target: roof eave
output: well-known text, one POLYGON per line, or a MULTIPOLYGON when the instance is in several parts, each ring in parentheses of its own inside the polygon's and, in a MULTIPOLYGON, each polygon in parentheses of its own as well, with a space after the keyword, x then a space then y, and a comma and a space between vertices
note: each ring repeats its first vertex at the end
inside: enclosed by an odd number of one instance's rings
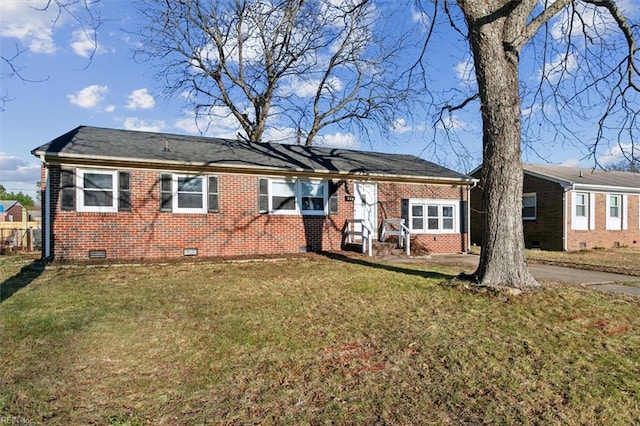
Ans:
POLYGON ((168 168, 212 170, 229 173, 267 174, 271 173, 276 174, 314 176, 323 175, 329 178, 334 178, 363 180, 372 179, 387 181, 404 182, 470 185, 477 183, 478 179, 467 177, 456 178, 452 177, 430 176, 402 175, 379 173, 372 173, 357 171, 339 171, 293 168, 284 168, 253 165, 236 165, 214 164, 207 162, 196 162, 169 160, 155 160, 136 158, 128 158, 124 160, 118 157, 102 156, 89 156, 78 154, 59 154, 36 149, 32 151, 32 154, 41 158, 44 154, 45 161, 52 160, 63 162, 67 160, 73 162, 80 162, 87 165, 97 165, 102 166, 118 164, 128 167, 138 166, 164 169, 168 168))

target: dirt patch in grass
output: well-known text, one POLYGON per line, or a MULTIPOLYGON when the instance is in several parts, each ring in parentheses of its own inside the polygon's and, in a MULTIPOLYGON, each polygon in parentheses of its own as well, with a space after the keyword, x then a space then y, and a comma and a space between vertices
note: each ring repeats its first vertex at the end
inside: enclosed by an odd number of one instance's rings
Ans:
MULTIPOLYGON (((405 424, 551 423, 555 424, 634 423, 640 419, 640 304, 634 300, 571 286, 549 286, 546 290, 513 297, 470 291, 449 282, 458 269, 424 269, 425 265, 384 265, 360 258, 310 256, 276 263, 206 263, 40 271, 0 304, 0 418, 24 418, 45 424, 185 424, 216 423, 363 424, 382 423, 405 424)), ((0 259, 3 284, 17 281, 24 266, 0 259)))

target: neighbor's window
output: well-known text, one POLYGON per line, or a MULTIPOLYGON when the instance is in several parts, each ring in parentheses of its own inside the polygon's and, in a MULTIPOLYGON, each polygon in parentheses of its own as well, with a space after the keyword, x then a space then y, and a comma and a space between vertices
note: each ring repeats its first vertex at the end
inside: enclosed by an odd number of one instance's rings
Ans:
POLYGON ((524 194, 522 198, 522 216, 523 220, 536 220, 536 196, 535 192, 530 194, 524 194))
POLYGON ((606 200, 606 229, 611 230, 618 230, 627 229, 627 211, 626 213, 627 196, 622 194, 608 194, 606 200))
POLYGON ((612 218, 620 218, 620 196, 618 195, 610 195, 609 198, 610 202, 609 211, 609 217, 612 218))
POLYGON ((572 197, 573 209, 571 228, 575 230, 584 230, 595 229, 594 207, 593 205, 595 198, 595 194, 585 193, 581 193, 573 193, 572 197))
POLYGON ((410 206, 408 222, 410 226, 411 231, 417 233, 453 233, 458 232, 456 222, 458 209, 456 205, 452 204, 452 200, 431 200, 411 199, 409 202, 410 206))
POLYGON ((76 184, 78 189, 77 193, 78 197, 78 211, 93 212, 116 212, 118 209, 117 184, 118 175, 117 171, 90 170, 78 169, 76 184))
POLYGON ((578 217, 587 217, 587 194, 583 193, 577 193, 575 196, 575 215, 578 217))

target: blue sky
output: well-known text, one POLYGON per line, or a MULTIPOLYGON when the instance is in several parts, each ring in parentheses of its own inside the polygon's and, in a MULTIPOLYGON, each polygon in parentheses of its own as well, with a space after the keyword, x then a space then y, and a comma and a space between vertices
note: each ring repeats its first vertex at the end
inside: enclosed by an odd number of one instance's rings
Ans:
MULTIPOLYGON (((192 115, 179 98, 167 98, 151 64, 133 61, 133 49, 140 45, 130 31, 136 31, 138 23, 130 2, 122 0, 102 0, 97 6, 104 21, 97 33, 98 47, 92 59, 87 58, 93 47, 76 21, 63 13, 54 27, 55 10, 41 11, 33 9, 44 4, 44 0, 1 0, 0 5, 0 47, 4 58, 13 56, 17 49, 25 51, 13 61, 27 81, 6 76, 7 68, 1 68, 0 93, 9 97, 0 116, 0 182, 9 191, 20 191, 35 195, 36 182, 40 179, 39 161, 29 153, 32 149, 80 125, 187 134, 199 134, 192 115)), ((468 171, 481 162, 481 128, 478 109, 476 105, 447 118, 446 124, 455 131, 456 143, 439 145, 437 149, 429 143, 442 126, 434 124, 432 116, 417 110, 413 116, 399 119, 389 137, 363 142, 358 136, 339 129, 328 129, 323 135, 325 144, 356 149, 413 154, 463 172, 468 171)), ((469 82, 468 51, 464 43, 454 43, 455 32, 437 35, 429 52, 429 60, 433 65, 429 76, 432 86, 463 91, 469 90, 469 82)), ((525 151, 524 160, 530 162, 544 162, 591 167, 593 162, 582 160, 588 153, 577 144, 541 144, 533 151, 525 151)), ((415 9, 408 7, 396 14, 397 28, 415 27, 415 36, 420 37, 420 16, 415 9)), ((221 121, 213 124, 206 133, 211 136, 233 137, 237 129, 233 122, 221 121)), ((598 157, 606 163, 617 160, 620 147, 602 146, 598 157)), ((280 129, 268 131, 265 139, 279 139, 287 132, 280 129)), ((638 9, 638 0, 626 0, 621 3, 630 11, 638 9)), ((535 77, 537 70, 531 66, 528 78, 535 77)))

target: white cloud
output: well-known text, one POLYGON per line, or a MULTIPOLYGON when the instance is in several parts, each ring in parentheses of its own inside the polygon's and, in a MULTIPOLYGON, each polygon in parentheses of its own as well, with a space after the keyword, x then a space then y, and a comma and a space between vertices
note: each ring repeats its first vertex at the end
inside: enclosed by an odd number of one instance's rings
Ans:
POLYGON ((568 167, 578 167, 580 164, 580 160, 575 158, 570 158, 565 160, 559 165, 563 166, 568 167))
POLYGON ((338 133, 319 136, 316 138, 317 146, 350 149, 356 149, 359 147, 359 143, 353 134, 346 134, 339 132, 338 133))
POLYGON ((455 72, 461 86, 470 87, 475 87, 476 83, 476 79, 473 58, 469 57, 465 60, 461 61, 456 64, 455 68, 455 72))
POLYGON ((155 102, 154 97, 150 94, 146 88, 134 90, 128 97, 128 102, 126 108, 134 110, 141 109, 151 109, 155 106, 155 102))
POLYGON ((85 58, 89 58, 92 54, 98 50, 97 44, 94 31, 86 31, 79 29, 72 32, 72 39, 71 46, 74 52, 78 55, 85 58))
POLYGON ((421 10, 419 10, 412 6, 411 11, 411 19, 413 23, 419 23, 425 30, 429 27, 431 20, 431 19, 427 13, 421 10))
POLYGON ((232 116, 227 108, 221 107, 215 107, 211 109, 211 114, 207 116, 196 116, 194 112, 190 111, 185 111, 183 117, 175 121, 173 126, 187 133, 198 135, 203 134, 207 136, 233 139, 237 139, 237 133, 241 130, 238 121, 232 116))
MULTIPOLYGON (((617 145, 612 148, 611 147, 602 155, 597 158, 598 163, 604 166, 610 165, 625 160, 625 155, 629 158, 634 151, 634 148, 632 143, 617 145)), ((636 151, 636 156, 638 155, 636 151)))
POLYGON ((8 191, 12 191, 7 186, 6 182, 19 182, 23 183, 25 188, 33 187, 40 179, 40 164, 29 162, 19 157, 13 156, 4 152, 0 152, 0 175, 2 178, 2 183, 8 191))
POLYGON ((441 121, 438 122, 437 127, 440 129, 451 131, 464 130, 469 127, 467 123, 460 119, 454 114, 446 115, 442 117, 441 121))
POLYGON ((76 105, 82 108, 90 109, 91 108, 95 108, 104 100, 104 96, 108 91, 108 86, 91 85, 71 95, 68 95, 68 98, 72 104, 76 105))
MULTIPOLYGON (((292 77, 285 86, 280 89, 283 96, 291 95, 292 94, 302 98, 315 96, 321 81, 318 79, 312 79, 304 80, 296 77, 292 77)), ((339 78, 334 76, 329 78, 323 91, 338 92, 344 90, 344 84, 339 78)))
POLYGON ((292 128, 286 127, 270 127, 265 130, 263 141, 267 142, 271 142, 287 144, 296 144, 296 130, 292 128))
POLYGON ((123 122, 123 128, 126 130, 132 130, 154 132, 162 132, 166 127, 166 123, 162 120, 150 120, 152 121, 143 120, 133 117, 126 117, 123 122))
POLYGON ((572 53, 567 54, 559 54, 550 62, 545 63, 544 70, 538 70, 538 78, 546 77, 546 79, 553 83, 558 81, 577 69, 578 67, 578 61, 576 55, 572 53))
POLYGON ((37 10, 46 6, 48 2, 45 0, 39 1, 0 1, 0 34, 1 37, 15 38, 26 44, 31 52, 49 54, 55 53, 56 49, 52 36, 53 34, 53 24, 58 18, 58 24, 62 24, 63 15, 57 18, 54 7, 50 7, 45 10, 37 10))
POLYGON ((400 134, 408 133, 416 131, 424 131, 426 127, 424 123, 415 124, 411 125, 403 118, 398 118, 392 123, 391 127, 391 131, 400 134))
MULTIPOLYGON (((570 37, 580 41, 585 34, 589 37, 599 37, 611 30, 617 28, 617 24, 611 15, 602 7, 577 2, 574 6, 565 9, 565 10, 552 25, 550 32, 551 36, 556 40, 561 40, 570 37), (579 18, 573 14, 579 15, 579 18)), ((638 5, 634 6, 632 1, 626 0, 617 0, 617 5, 620 9, 629 12, 634 10, 638 5)))

